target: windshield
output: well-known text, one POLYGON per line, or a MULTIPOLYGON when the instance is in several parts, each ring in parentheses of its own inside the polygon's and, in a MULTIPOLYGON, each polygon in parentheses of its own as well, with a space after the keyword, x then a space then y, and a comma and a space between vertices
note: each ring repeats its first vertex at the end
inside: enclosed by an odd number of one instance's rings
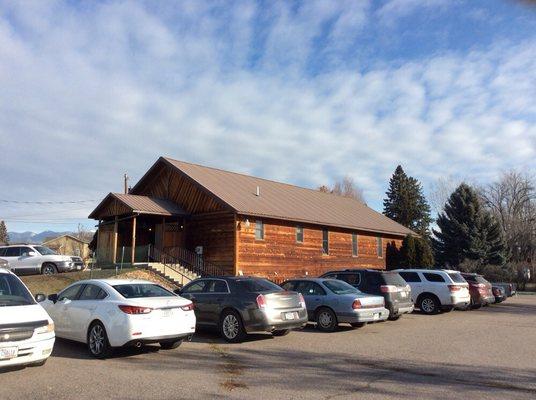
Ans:
POLYGON ((9 306, 31 305, 36 303, 30 293, 16 276, 9 274, 0 274, 0 307, 9 306))
POLYGON ((352 286, 347 283, 343 281, 337 280, 324 280, 322 283, 329 289, 334 293, 338 295, 347 294, 360 294, 361 292, 352 286))
POLYGON ((127 284, 115 285, 112 287, 124 297, 128 299, 133 298, 165 297, 170 297, 175 296, 173 293, 156 284, 127 284))
POLYGON ((49 248, 44 246, 34 246, 35 249, 42 255, 55 255, 58 254, 49 248))
POLYGON ((466 281, 461 274, 457 273, 448 273, 449 277, 453 280, 454 283, 467 283, 466 281))
POLYGON ((275 284, 267 280, 263 279, 245 279, 243 280, 237 280, 236 283, 239 288, 246 292, 253 293, 258 293, 270 291, 281 291, 282 288, 275 284))

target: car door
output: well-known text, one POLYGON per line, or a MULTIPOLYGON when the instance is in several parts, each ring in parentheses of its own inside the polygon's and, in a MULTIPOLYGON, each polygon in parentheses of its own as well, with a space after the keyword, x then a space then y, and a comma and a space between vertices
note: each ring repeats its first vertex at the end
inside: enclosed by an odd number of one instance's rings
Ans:
POLYGON ((69 304, 65 311, 65 317, 69 322, 69 329, 72 339, 82 342, 86 342, 87 338, 87 329, 97 308, 103 299, 107 297, 107 293, 97 285, 91 284, 86 284, 81 288, 79 296, 69 304))
POLYGON ((400 271, 399 273, 406 282, 410 285, 411 289, 411 299, 414 304, 418 297, 424 290, 424 285, 419 273, 411 271, 400 271))
POLYGON ((19 259, 21 252, 21 247, 17 246, 14 246, 6 248, 4 256, 2 258, 7 261, 8 261, 10 270, 18 274, 17 269, 19 265, 19 259))
POLYGON ((35 273, 39 268, 37 265, 39 258, 39 253, 30 247, 24 246, 20 248, 20 255, 18 259, 17 268, 17 273, 20 275, 27 275, 35 273))
POLYGON ((320 306, 324 304, 325 297, 326 293, 322 287, 318 283, 310 281, 297 281, 295 285, 295 290, 303 295, 305 301, 308 314, 310 319, 313 318, 315 310, 320 306))
POLYGON ((184 288, 179 295, 190 300, 194 303, 194 310, 196 318, 197 324, 202 325, 213 325, 209 318, 210 314, 209 310, 210 308, 207 302, 207 295, 204 293, 210 280, 206 279, 201 279, 194 281, 184 287, 184 288))
POLYGON ((229 299, 231 295, 227 282, 221 279, 210 279, 207 284, 206 289, 203 295, 206 296, 206 301, 207 323, 214 325, 218 325, 220 320, 220 316, 223 309, 229 303, 229 299))
POLYGON ((51 310, 50 315, 55 324, 55 329, 57 336, 64 338, 73 339, 73 333, 74 331, 72 323, 69 318, 69 310, 77 300, 79 294, 84 284, 75 284, 67 288, 59 294, 56 303, 50 307, 51 310))

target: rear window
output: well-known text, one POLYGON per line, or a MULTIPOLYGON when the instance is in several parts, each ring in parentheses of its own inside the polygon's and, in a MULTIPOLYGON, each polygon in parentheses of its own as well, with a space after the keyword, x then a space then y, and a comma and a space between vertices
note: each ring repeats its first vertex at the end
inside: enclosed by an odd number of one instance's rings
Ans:
POLYGON ((32 296, 18 278, 10 274, 0 274, 0 307, 29 305, 36 304, 32 296))
POLYGON ((454 283, 466 283, 466 281, 461 274, 457 273, 448 273, 449 277, 453 280, 454 283))
POLYGON ((340 295, 345 294, 360 293, 359 290, 358 290, 349 284, 343 281, 337 280, 326 280, 322 282, 328 289, 329 289, 334 293, 340 295))
POLYGON ((150 284, 127 284, 115 285, 112 287, 124 297, 128 299, 133 298, 139 298, 162 297, 170 297, 175 296, 173 293, 156 284, 150 284))
POLYGON ((386 284, 389 285, 402 286, 406 286, 406 281, 401 277, 399 273, 391 272, 387 273, 383 273, 382 275, 386 284))
POLYGON ((281 291, 282 289, 281 287, 267 280, 263 279, 247 279, 243 280, 236 280, 236 286, 243 291, 251 293, 258 293, 270 291, 281 291))
POLYGON ((399 272, 400 276, 407 282, 421 282, 421 280, 417 272, 399 272))
POLYGON ((488 282, 484 277, 480 276, 476 276, 476 281, 479 283, 485 284, 489 284, 489 280, 488 282))
POLYGON ((423 273, 424 276, 427 281, 432 282, 445 282, 444 278, 440 274, 434 273, 423 273))

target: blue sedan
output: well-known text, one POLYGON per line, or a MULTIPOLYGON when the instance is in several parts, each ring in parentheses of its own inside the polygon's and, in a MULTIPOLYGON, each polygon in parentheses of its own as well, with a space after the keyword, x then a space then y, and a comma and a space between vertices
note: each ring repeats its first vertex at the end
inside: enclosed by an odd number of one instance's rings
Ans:
POLYGON ((302 294, 305 300, 309 321, 315 322, 318 329, 322 331, 330 332, 335 330, 339 323, 348 323, 354 327, 359 327, 364 325, 368 322, 384 321, 388 318, 389 312, 384 305, 384 298, 381 296, 369 295, 362 292, 345 282, 340 280, 319 278, 300 278, 286 281, 281 285, 285 290, 298 292, 302 294))

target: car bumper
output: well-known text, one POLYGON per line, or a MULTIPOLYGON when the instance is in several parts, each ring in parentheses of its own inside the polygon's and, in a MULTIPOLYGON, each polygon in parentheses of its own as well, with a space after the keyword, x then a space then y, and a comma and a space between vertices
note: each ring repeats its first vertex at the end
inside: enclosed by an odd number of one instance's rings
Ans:
POLYGON ((25 341, 17 342, 4 342, 0 344, 0 348, 7 347, 18 347, 18 352, 15 358, 0 360, 0 368, 21 365, 26 365, 40 362, 46 360, 52 352, 55 340, 54 336, 40 340, 34 340, 30 339, 25 341))
POLYGON ((465 308, 469 306, 471 300, 471 296, 468 294, 465 296, 451 296, 451 304, 449 304, 455 308, 460 309, 461 309, 465 308))
POLYGON ((357 309, 352 312, 342 313, 337 313, 337 318, 340 323, 358 323, 371 322, 382 321, 386 320, 389 316, 389 310, 385 308, 381 307, 382 308, 362 309, 357 309))
POLYGON ((389 308, 390 316, 393 317, 407 313, 412 313, 414 310, 414 304, 410 302, 406 303, 399 303, 390 307, 389 308))
POLYGON ((56 262, 55 264, 58 271, 59 272, 68 272, 76 270, 76 269, 72 262, 68 262, 67 261, 63 262, 56 262))
POLYGON ((258 310, 253 310, 244 318, 243 316, 244 327, 247 333, 262 332, 271 332, 275 330, 298 329, 303 328, 308 322, 307 310, 298 308, 297 309, 279 310, 268 310, 264 311, 258 310), (293 313, 293 319, 286 319, 285 316, 289 313, 293 313))

